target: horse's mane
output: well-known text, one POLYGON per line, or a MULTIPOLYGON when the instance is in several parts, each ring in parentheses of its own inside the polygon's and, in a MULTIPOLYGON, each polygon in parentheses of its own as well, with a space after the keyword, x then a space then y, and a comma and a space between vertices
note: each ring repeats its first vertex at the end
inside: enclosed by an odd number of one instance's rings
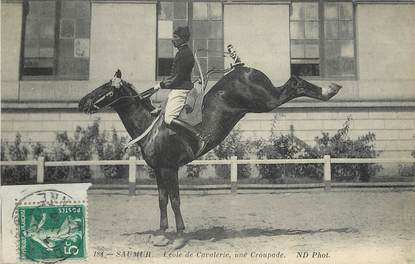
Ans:
POLYGON ((130 91, 130 96, 137 96, 138 94, 138 92, 132 87, 134 87, 131 83, 124 81, 122 82, 126 85, 124 87, 128 88, 129 93, 130 91))
POLYGON ((138 92, 136 90, 132 84, 128 82, 124 82, 124 87, 128 89, 130 95, 124 97, 132 97, 134 100, 136 104, 141 104, 145 107, 143 108, 147 110, 150 112, 156 108, 152 105, 150 97, 142 98, 138 92))

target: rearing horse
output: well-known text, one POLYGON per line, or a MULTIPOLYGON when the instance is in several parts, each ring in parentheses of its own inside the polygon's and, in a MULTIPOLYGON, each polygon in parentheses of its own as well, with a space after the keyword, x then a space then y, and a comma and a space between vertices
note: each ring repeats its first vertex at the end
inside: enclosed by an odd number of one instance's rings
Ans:
MULTIPOLYGON (((106 107, 110 107, 116 111, 130 136, 135 139, 151 126, 151 130, 138 142, 144 158, 148 165, 155 169, 159 197, 160 217, 160 232, 162 233, 168 228, 167 207, 169 198, 175 217, 177 234, 182 234, 185 227, 180 208, 180 200, 178 178, 178 168, 196 159, 190 139, 180 134, 172 134, 163 122, 163 118, 157 119, 150 114, 149 99, 144 99, 133 89, 131 84, 123 81, 118 89, 111 81, 96 89, 80 100, 79 109, 86 113, 95 113, 106 107)), ((238 121, 247 113, 259 113, 268 112, 285 103, 295 98, 304 96, 326 101, 335 95, 342 87, 333 83, 325 90, 293 75, 282 87, 275 87, 267 76, 260 71, 249 67, 238 66, 224 76, 208 91, 203 100, 202 115, 202 122, 196 126, 207 142, 207 147, 202 155, 218 145, 229 133, 238 121)))

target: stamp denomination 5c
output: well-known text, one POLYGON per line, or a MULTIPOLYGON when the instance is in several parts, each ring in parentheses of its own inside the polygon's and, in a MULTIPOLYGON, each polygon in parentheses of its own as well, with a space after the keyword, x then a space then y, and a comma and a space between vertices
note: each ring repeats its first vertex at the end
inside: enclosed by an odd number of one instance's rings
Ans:
POLYGON ((83 205, 65 205, 61 206, 35 207, 19 207, 18 212, 19 242, 19 257, 21 260, 50 261, 54 261, 66 259, 81 259, 85 257, 86 250, 85 247, 85 209, 83 205))

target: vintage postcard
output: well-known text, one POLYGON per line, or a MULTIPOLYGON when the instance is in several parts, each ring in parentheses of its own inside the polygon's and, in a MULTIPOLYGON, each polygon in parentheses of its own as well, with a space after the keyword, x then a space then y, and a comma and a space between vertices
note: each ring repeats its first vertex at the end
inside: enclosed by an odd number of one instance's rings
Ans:
POLYGON ((1 244, 0 263, 258 263, 262 264, 307 263, 415 263, 415 63, 415 2, 410 0, 49 0, 1 0, 1 244))

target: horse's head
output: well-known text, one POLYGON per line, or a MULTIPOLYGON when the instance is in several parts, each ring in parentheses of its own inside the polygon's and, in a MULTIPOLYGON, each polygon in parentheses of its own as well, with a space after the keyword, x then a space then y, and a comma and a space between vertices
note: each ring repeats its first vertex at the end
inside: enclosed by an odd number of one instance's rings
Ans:
POLYGON ((110 107, 115 107, 121 103, 125 104, 127 101, 136 102, 138 98, 138 95, 133 88, 131 84, 121 79, 121 72, 122 71, 118 70, 110 81, 102 85, 91 92, 82 98, 79 103, 79 110, 84 112, 90 114, 98 112, 103 109, 110 107))

